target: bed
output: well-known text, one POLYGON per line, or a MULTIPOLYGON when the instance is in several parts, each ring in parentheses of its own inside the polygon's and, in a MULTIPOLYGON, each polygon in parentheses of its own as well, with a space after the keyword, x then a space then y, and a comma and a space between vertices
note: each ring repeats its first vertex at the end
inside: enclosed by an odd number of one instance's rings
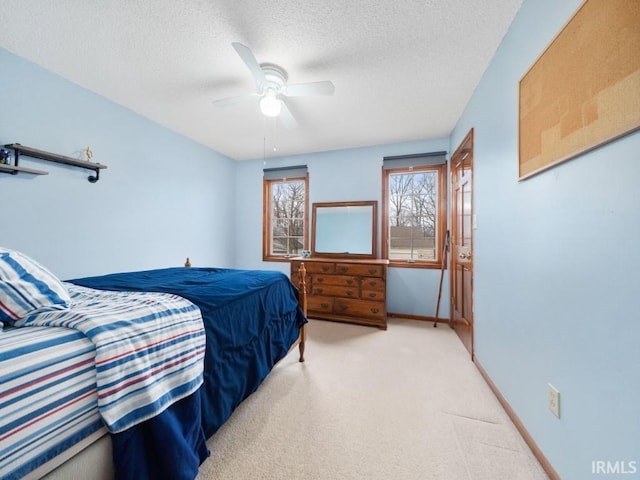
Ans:
POLYGON ((62 463, 66 469, 81 450, 81 456, 100 448, 113 457, 113 466, 116 478, 195 478, 199 464, 209 456, 205 441, 227 420, 235 408, 259 386, 274 366, 297 344, 300 349, 300 361, 304 361, 305 287, 297 289, 282 272, 212 268, 173 268, 123 273, 59 281, 50 271, 18 252, 0 248, 0 317, 5 325, 0 335, 0 478, 40 478, 62 463), (94 332, 108 330, 110 335, 129 324, 152 326, 133 334, 121 333, 117 341, 109 340, 107 348, 93 342, 94 332), (32 305, 24 312, 6 300, 15 294, 15 283, 27 284, 32 305), (154 353, 165 348, 172 353, 135 369, 129 356, 148 358, 139 351, 154 353), (172 381, 169 388, 134 383, 149 372, 162 372, 163 381, 172 381), (153 338, 159 331, 162 339, 128 346, 129 350, 111 352, 112 344, 127 344, 128 339, 153 338), (122 371, 108 372, 114 358, 124 359, 117 362, 122 371), (134 405, 134 410, 120 409, 119 404, 134 405), (159 310, 149 315, 148 308, 159 310), (121 398, 111 398, 119 392, 121 398))

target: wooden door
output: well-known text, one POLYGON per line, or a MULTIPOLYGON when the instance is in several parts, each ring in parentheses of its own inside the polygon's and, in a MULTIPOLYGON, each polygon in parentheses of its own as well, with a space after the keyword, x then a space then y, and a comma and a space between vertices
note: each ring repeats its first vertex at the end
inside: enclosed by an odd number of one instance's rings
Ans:
POLYGON ((471 130, 451 158, 452 201, 451 218, 451 253, 450 257, 451 287, 451 324, 473 358, 473 244, 472 240, 473 216, 472 208, 473 202, 472 178, 473 168, 473 130, 471 130))

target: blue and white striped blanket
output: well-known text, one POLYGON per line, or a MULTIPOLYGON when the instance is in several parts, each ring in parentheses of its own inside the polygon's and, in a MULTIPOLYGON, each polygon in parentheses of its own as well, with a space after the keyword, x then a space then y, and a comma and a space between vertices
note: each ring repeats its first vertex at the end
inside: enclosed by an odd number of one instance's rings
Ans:
POLYGON ((29 474, 32 478, 38 476, 32 472, 69 448, 81 445, 104 434, 106 430, 97 409, 97 395, 94 364, 95 348, 87 338, 79 332, 64 328, 32 327, 28 328, 10 328, 0 331, 0 478, 10 480, 23 478, 29 474))
POLYGON ((16 327, 35 326, 50 326, 71 328, 82 332, 96 347, 96 379, 98 394, 98 409, 109 431, 117 433, 156 415, 172 404, 196 391, 203 382, 203 362, 206 338, 201 315, 197 306, 179 296, 161 293, 115 292, 91 289, 64 282, 71 296, 70 309, 38 313, 16 322, 16 327))

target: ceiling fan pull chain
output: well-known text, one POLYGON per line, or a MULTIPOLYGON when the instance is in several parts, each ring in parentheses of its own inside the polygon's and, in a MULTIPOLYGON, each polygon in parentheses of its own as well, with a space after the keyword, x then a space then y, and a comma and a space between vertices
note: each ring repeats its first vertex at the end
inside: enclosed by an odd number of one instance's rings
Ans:
POLYGON ((276 152, 277 150, 277 120, 276 122, 274 118, 273 125, 273 152, 276 152))

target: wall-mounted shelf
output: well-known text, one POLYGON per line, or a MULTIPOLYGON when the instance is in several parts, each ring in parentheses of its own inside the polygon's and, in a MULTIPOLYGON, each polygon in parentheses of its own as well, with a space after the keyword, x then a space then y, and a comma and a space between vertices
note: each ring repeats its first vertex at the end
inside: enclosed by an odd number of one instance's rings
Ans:
POLYGON ((17 174, 18 172, 22 172, 37 175, 47 175, 49 172, 24 167, 16 166, 12 165, 0 164, 0 172, 5 173, 17 174))
POLYGON ((15 156, 15 165, 0 165, 0 171, 7 173, 17 174, 19 172, 23 172, 42 175, 49 173, 43 171, 24 168, 19 166, 19 160, 21 155, 29 157, 91 170, 96 174, 88 177, 89 182, 94 183, 99 180, 99 173, 101 169, 106 169, 107 165, 81 160, 66 156, 52 153, 25 146, 18 143, 13 144, 6 144, 5 147, 14 150, 15 156))

